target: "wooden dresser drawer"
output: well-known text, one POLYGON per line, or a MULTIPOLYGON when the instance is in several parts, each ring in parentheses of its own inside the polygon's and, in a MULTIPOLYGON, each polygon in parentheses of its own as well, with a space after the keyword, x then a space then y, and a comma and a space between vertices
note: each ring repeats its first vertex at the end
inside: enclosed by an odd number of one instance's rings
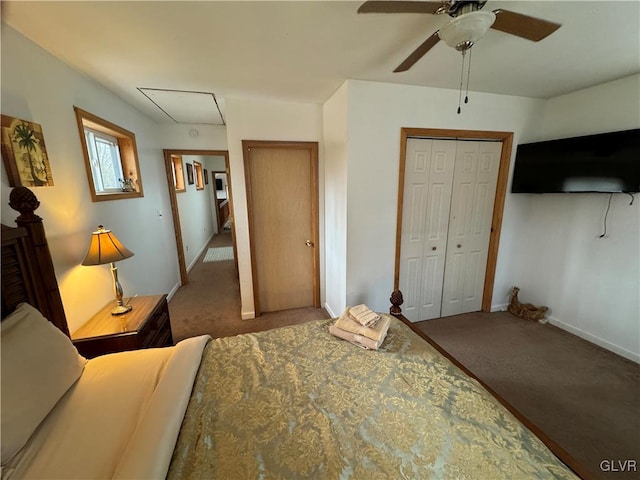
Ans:
POLYGON ((173 344, 171 332, 167 302, 165 300, 164 306, 148 319, 147 323, 139 335, 139 348, 147 348, 167 346, 173 344))
POLYGON ((130 301, 133 310, 123 315, 113 316, 110 312, 115 302, 111 302, 71 336, 74 344, 81 355, 89 358, 108 353, 146 348, 163 347, 173 345, 173 341, 168 306, 165 295, 133 297, 130 301))

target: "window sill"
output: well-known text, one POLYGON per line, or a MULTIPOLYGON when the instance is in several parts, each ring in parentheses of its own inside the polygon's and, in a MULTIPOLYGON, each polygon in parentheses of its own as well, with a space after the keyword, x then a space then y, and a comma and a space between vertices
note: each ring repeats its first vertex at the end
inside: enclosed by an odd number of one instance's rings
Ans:
POLYGON ((135 198, 139 198, 145 196, 140 192, 115 192, 113 193, 96 193, 93 197, 94 202, 106 201, 115 200, 135 198))

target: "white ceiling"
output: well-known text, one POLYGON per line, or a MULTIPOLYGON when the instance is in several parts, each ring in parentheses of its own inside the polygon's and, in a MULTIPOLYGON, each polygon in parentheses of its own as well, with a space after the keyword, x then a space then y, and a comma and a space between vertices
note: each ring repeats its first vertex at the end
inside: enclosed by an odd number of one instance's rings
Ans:
MULTIPOLYGON (((354 79, 458 89, 461 55, 441 41, 406 73, 393 73, 393 69, 434 31, 447 22, 447 15, 401 14, 356 14, 360 2, 342 1, 223 1, 63 2, 2 1, 2 20, 71 66, 87 74, 159 122, 221 123, 211 119, 219 106, 224 117, 224 99, 235 95, 317 103, 324 103, 346 79, 354 79), (195 92, 202 95, 211 112, 195 109, 192 102, 166 99, 173 111, 169 117, 141 89, 195 92), (210 100, 214 93, 218 104, 210 100)), ((640 72, 640 1, 489 1, 484 9, 503 8, 563 24, 558 31, 537 44, 493 29, 473 47, 470 90, 520 96, 549 98, 640 72)))

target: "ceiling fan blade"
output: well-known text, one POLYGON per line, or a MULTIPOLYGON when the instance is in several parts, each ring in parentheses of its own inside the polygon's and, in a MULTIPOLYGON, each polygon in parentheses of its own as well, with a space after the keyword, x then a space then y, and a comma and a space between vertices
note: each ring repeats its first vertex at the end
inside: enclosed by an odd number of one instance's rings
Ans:
POLYGON ((363 3, 358 9, 358 13, 418 13, 433 14, 443 5, 443 1, 396 1, 370 0, 363 3))
POLYGON ((410 68, 419 60, 432 48, 439 42, 440 38, 437 31, 429 37, 412 53, 394 70, 394 73, 400 72, 404 72, 410 68))
POLYGON ((497 9, 492 12, 496 14, 496 19, 491 28, 536 42, 545 38, 557 30, 562 25, 533 17, 510 11, 501 9, 497 9))

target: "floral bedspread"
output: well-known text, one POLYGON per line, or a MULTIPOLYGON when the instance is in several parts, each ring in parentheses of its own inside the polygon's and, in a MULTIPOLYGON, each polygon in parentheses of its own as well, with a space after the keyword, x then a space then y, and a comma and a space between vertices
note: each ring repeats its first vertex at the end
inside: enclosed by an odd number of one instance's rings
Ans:
POLYGON ((470 479, 577 478, 550 450, 474 380, 467 376, 400 321, 393 318, 387 337, 379 350, 366 350, 329 335, 328 328, 334 320, 324 320, 263 332, 213 340, 206 348, 168 474, 168 478, 185 479, 444 479, 470 479))

